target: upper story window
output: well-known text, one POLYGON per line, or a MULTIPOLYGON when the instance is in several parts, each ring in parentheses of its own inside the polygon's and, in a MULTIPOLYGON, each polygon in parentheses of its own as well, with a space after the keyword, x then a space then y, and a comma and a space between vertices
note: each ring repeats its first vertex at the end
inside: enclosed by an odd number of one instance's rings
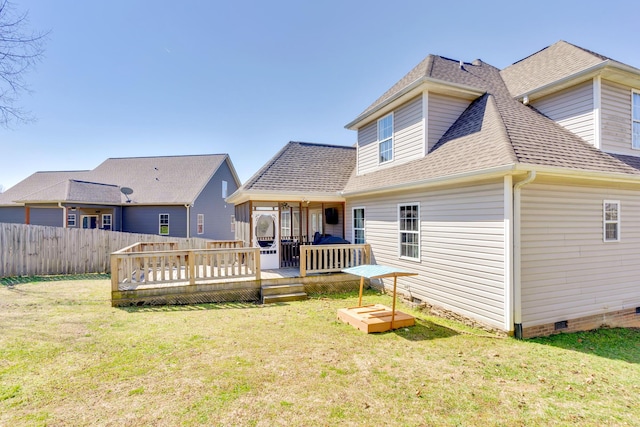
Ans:
POLYGON ((399 240, 399 257, 420 261, 420 224, 419 203, 412 203, 410 204, 398 205, 398 218, 399 240))
POLYGON ((226 180, 223 180, 222 183, 222 191, 221 189, 223 199, 228 197, 228 184, 226 180))
POLYGON ((393 114, 390 114, 382 118, 377 121, 378 129, 379 157, 379 164, 393 160, 393 114))
POLYGON ((353 244, 365 244, 365 208, 353 208, 353 244))
POLYGON ((159 214, 159 234, 162 235, 169 235, 169 214, 159 214))
POLYGON ((635 90, 632 94, 632 148, 636 149, 640 149, 640 92, 635 92, 635 90))
POLYGON ((606 242, 616 242, 620 240, 620 201, 615 201, 605 200, 603 203, 603 240, 606 242))

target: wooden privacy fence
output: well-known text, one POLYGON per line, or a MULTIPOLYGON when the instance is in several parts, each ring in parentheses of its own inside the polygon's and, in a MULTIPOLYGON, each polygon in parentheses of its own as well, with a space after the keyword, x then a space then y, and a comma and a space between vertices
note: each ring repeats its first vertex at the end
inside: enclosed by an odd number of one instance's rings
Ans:
POLYGON ((44 275, 101 273, 110 272, 110 254, 138 242, 149 242, 166 245, 171 241, 176 249, 205 248, 207 240, 195 238, 189 239, 150 235, 118 232, 94 229, 76 229, 18 224, 0 223, 0 277, 44 275))
POLYGON ((300 245, 300 273, 301 277, 305 277, 309 273, 317 273, 340 272, 342 269, 366 264, 370 264, 371 257, 370 244, 337 244, 335 245, 300 245))
POLYGON ((156 250, 151 246, 142 243, 138 243, 111 254, 111 266, 112 292, 117 292, 121 290, 136 289, 141 285, 179 284, 194 285, 224 279, 250 278, 254 280, 260 280, 260 267, 259 248, 230 248, 177 250, 168 248, 163 250, 156 250))

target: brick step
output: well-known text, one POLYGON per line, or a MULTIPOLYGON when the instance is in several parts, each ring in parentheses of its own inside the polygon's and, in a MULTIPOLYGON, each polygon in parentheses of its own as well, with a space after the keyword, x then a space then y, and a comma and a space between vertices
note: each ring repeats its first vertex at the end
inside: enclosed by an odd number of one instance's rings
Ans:
POLYGON ((304 292, 295 292, 293 293, 280 294, 272 295, 264 295, 263 293, 262 300, 263 304, 275 303, 293 301, 306 300, 308 295, 304 292))

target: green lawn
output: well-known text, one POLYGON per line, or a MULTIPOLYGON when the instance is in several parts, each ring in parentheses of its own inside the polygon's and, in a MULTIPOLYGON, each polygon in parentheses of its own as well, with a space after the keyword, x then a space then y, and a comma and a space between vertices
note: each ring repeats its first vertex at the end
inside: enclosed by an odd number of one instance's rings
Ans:
MULTIPOLYGON (((118 309, 110 306, 110 282, 86 277, 79 280, 0 284, 0 426, 44 425, 177 426, 181 425, 262 426, 437 426, 640 425, 640 331, 616 329, 524 341, 502 338, 399 306, 417 316, 417 326, 392 332, 368 335, 336 320, 336 309, 356 304, 357 294, 313 298, 308 301, 266 306, 238 303, 172 307, 118 309)), ((365 302, 391 304, 389 296, 367 292, 365 302)))

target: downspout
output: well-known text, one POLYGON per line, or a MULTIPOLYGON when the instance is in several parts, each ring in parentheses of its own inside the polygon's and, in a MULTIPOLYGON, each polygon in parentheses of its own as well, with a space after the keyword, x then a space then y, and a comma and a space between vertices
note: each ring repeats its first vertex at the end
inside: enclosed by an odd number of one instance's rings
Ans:
POLYGON ((513 220, 513 259, 514 263, 513 274, 513 294, 514 304, 513 309, 514 333, 516 339, 523 339, 522 322, 522 312, 521 308, 522 292, 521 269, 521 188, 535 180, 536 176, 536 172, 532 170, 524 180, 515 184, 513 188, 514 211, 513 220))
POLYGON ((183 206, 185 206, 187 214, 186 219, 186 238, 190 238, 190 204, 186 204, 183 206))
POLYGON ((63 207, 61 202, 58 202, 58 207, 62 209, 62 213, 63 217, 62 220, 63 228, 67 228, 67 218, 66 211, 65 207, 63 207))

